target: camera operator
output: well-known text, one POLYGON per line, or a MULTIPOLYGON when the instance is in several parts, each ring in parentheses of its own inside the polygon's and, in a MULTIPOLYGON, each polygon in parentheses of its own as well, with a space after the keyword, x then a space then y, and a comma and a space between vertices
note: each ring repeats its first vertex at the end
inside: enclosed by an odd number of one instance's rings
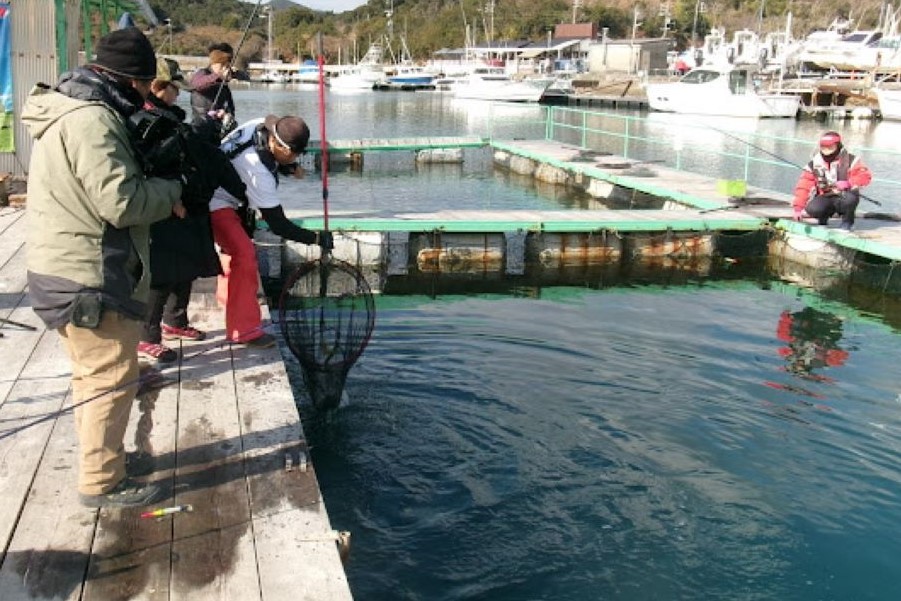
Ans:
POLYGON ((214 237, 222 252, 223 275, 218 278, 217 298, 225 307, 227 340, 260 348, 275 345, 275 338, 262 330, 260 309, 256 294, 259 286, 258 268, 254 245, 239 212, 259 210, 273 234, 309 245, 316 244, 325 249, 333 247, 331 232, 316 232, 296 226, 286 216, 277 196, 279 174, 298 174, 297 157, 305 151, 311 132, 300 117, 268 115, 265 119, 256 119, 241 126, 224 139, 221 147, 232 163, 247 187, 248 207, 221 187, 214 195, 210 205, 214 237))
POLYGON ((870 184, 872 177, 871 172, 858 156, 849 153, 842 143, 841 135, 833 130, 822 135, 819 141, 819 148, 802 172, 794 191, 793 211, 795 220, 799 221, 806 215, 817 219, 819 225, 826 225, 833 214, 841 215, 841 229, 851 231, 855 220, 855 212, 860 200, 860 188, 870 184))
POLYGON ((96 58, 86 66, 63 75, 55 89, 40 85, 33 90, 24 106, 22 119, 35 140, 29 171, 28 286, 33 309, 49 328, 58 330, 72 363, 73 403, 77 405, 74 413, 79 443, 79 488, 81 502, 88 507, 147 505, 161 498, 162 490, 155 484, 140 485, 127 478, 123 439, 140 377, 136 349, 150 281, 148 237, 150 224, 185 210, 179 200, 183 187, 179 180, 145 176, 127 122, 141 106, 156 72, 156 58, 149 40, 135 27, 111 32, 96 43, 96 58))
POLYGON ((137 348, 139 355, 164 363, 174 362, 179 356, 174 350, 162 344, 163 339, 203 340, 207 334, 189 325, 187 309, 194 279, 221 274, 219 259, 214 246, 209 215, 209 202, 215 189, 220 185, 238 198, 246 199, 244 185, 231 163, 218 147, 218 129, 202 122, 193 129, 184 124, 185 112, 175 104, 180 90, 191 91, 177 62, 166 57, 157 60, 157 75, 151 84, 151 93, 146 100, 141 118, 148 121, 151 125, 137 128, 144 132, 153 129, 161 139, 148 139, 143 142, 154 149, 170 148, 175 151, 174 156, 162 159, 163 164, 175 160, 186 179, 182 199, 189 213, 184 219, 172 217, 151 226, 150 262, 152 274, 147 316, 137 348))

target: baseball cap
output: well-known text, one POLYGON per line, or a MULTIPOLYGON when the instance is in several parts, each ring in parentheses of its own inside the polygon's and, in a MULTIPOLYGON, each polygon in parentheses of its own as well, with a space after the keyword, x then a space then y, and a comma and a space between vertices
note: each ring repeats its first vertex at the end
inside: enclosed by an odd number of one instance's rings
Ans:
POLYGON ((157 61, 157 67, 156 80, 161 82, 170 83, 180 89, 187 91, 193 91, 193 87, 189 85, 177 61, 167 58, 159 58, 157 61))

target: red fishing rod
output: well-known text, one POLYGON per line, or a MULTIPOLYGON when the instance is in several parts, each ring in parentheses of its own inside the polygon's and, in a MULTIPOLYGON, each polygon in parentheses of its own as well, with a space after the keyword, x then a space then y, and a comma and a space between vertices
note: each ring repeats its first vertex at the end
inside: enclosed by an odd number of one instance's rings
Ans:
MULTIPOLYGON (((343 261, 332 259, 331 249, 321 248, 320 259, 302 263, 286 281, 279 300, 279 311, 282 333, 288 347, 300 363, 303 379, 314 407, 318 409, 334 409, 340 404, 348 372, 368 344, 374 327, 375 302, 369 285, 359 268, 343 261)), ((326 132, 325 63, 320 32, 318 61, 319 75, 320 162, 322 184, 323 218, 324 232, 329 232, 328 184, 329 152, 326 132)))

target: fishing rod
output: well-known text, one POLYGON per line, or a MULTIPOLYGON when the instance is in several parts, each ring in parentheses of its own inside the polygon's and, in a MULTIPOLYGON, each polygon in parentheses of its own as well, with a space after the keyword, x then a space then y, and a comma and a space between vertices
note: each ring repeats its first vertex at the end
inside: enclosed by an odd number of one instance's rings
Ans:
MULTIPOLYGON (((231 71, 241 49, 247 37, 251 25, 262 3, 262 0, 258 0, 252 11, 250 16, 243 30, 242 35, 227 66, 227 71, 231 71)), ((216 106, 223 89, 226 84, 226 79, 222 78, 220 82, 215 96, 211 105, 211 108, 216 106)))
MULTIPOLYGON (((803 171, 806 167, 788 160, 783 157, 776 154, 748 141, 738 136, 712 126, 705 124, 704 127, 743 143, 749 147, 765 154, 785 164, 796 168, 803 171)), ((861 198, 878 206, 882 206, 882 203, 864 194, 858 190, 858 193, 861 198)))
MULTIPOLYGON (((56 419, 69 411, 76 409, 107 395, 114 393, 130 386, 151 382, 157 377, 164 374, 160 372, 146 372, 135 379, 126 382, 110 390, 106 390, 84 400, 59 410, 51 412, 20 426, 0 433, 0 441, 45 422, 56 419)), ((224 341, 183 358, 181 362, 182 366, 202 355, 225 346, 228 342, 224 341)), ((176 383, 178 380, 163 379, 155 389, 160 389, 176 383)))

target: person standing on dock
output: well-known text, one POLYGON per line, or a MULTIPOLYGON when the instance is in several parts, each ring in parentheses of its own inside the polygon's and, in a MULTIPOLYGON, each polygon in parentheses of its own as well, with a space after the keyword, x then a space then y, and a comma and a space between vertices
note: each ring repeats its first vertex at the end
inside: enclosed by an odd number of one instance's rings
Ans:
POLYGON ((149 289, 149 226, 174 213, 183 217, 181 174, 171 173, 171 179, 147 176, 128 121, 141 109, 157 71, 156 55, 149 40, 136 27, 114 31, 96 42, 96 58, 87 65, 63 74, 55 89, 40 84, 30 93, 21 118, 35 139, 29 171, 28 202, 28 287, 33 309, 49 329, 56 329, 71 360, 75 425, 79 444, 78 488, 82 504, 89 507, 147 505, 161 498, 164 491, 155 484, 142 485, 127 478, 124 436, 139 383, 137 345, 149 289))
POLYGON ((860 201, 860 188, 869 184, 873 178, 869 169, 860 158, 851 153, 844 147, 840 134, 834 131, 828 131, 821 136, 818 150, 803 170, 794 191, 793 211, 795 220, 799 221, 808 216, 816 219, 820 225, 826 225, 830 217, 837 214, 841 217, 841 228, 850 231, 854 225, 856 209, 860 201))
POLYGON ((194 279, 219 275, 221 271, 218 255, 214 246, 209 214, 209 202, 215 190, 221 186, 237 197, 245 199, 245 187, 231 163, 219 148, 219 128, 210 117, 203 123, 195 122, 193 130, 182 123, 186 117, 185 111, 175 104, 180 90, 191 91, 177 62, 167 58, 159 58, 157 64, 157 76, 151 83, 151 91, 143 108, 153 118, 169 119, 174 125, 173 133, 184 153, 183 172, 193 174, 183 187, 182 200, 188 214, 183 219, 174 216, 151 225, 150 270, 152 275, 147 314, 137 350, 139 355, 163 364, 176 361, 179 353, 163 344, 163 340, 204 340, 206 333, 191 326, 188 319, 188 307, 194 279))
POLYGON ((264 332, 257 294, 259 279, 257 259, 252 237, 252 222, 255 211, 259 210, 272 233, 280 237, 329 250, 333 247, 332 234, 327 231, 318 232, 298 227, 287 218, 277 196, 279 175, 297 174, 297 157, 305 151, 310 134, 307 124, 300 117, 271 115, 242 125, 223 140, 221 148, 229 158, 246 186, 247 204, 221 188, 217 190, 209 204, 214 237, 221 250, 223 274, 218 278, 217 299, 225 307, 226 339, 232 342, 262 348, 275 344, 274 336, 264 332))
POLYGON ((228 83, 232 78, 234 70, 233 65, 234 51, 231 45, 227 43, 218 43, 209 47, 209 66, 195 71, 191 79, 191 105, 194 120, 202 122, 213 115, 223 123, 223 131, 227 134, 230 130, 229 125, 235 123, 235 103, 228 83))

